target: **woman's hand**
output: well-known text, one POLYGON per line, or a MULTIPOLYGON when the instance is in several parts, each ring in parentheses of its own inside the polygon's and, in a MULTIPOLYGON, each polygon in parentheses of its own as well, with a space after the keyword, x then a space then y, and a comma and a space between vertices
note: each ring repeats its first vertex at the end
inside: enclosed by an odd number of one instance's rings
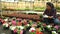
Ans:
POLYGON ((48 16, 48 18, 53 18, 53 16, 48 16))
POLYGON ((43 15, 44 18, 48 18, 48 16, 47 15, 43 15))

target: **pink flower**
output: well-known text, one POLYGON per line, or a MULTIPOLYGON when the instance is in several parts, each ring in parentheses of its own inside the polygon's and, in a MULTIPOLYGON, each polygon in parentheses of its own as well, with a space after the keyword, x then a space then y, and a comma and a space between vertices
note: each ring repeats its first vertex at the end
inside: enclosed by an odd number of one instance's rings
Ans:
POLYGON ((16 25, 16 21, 12 21, 12 24, 15 25, 16 25))
POLYGON ((23 34, 23 30, 22 31, 21 29, 20 34, 23 34))
POLYGON ((57 24, 54 28, 58 29, 59 27, 57 24))
POLYGON ((16 30, 15 28, 14 33, 18 31, 16 30))

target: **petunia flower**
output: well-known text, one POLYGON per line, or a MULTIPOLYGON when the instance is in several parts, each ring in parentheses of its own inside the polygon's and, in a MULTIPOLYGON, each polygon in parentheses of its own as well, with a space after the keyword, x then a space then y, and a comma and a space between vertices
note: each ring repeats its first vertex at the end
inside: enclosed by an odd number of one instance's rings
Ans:
POLYGON ((58 31, 59 26, 57 25, 53 28, 56 28, 58 31))
POLYGON ((10 26, 10 30, 14 30, 16 27, 17 26, 10 26))
POLYGON ((5 18, 7 19, 3 19, 6 21, 8 21, 8 18, 5 18))
POLYGON ((47 28, 51 28, 53 26, 51 25, 47 25, 47 28))
POLYGON ((33 27, 31 28, 30 28, 29 32, 34 32, 35 30, 35 28, 33 27))
POLYGON ((28 23, 27 26, 30 26, 28 23))
POLYGON ((25 28, 22 26, 20 26, 21 31, 23 29, 25 28))
POLYGON ((55 31, 52 31, 52 34, 59 34, 55 31))
POLYGON ((8 27, 9 26, 8 23, 4 23, 3 26, 8 27))

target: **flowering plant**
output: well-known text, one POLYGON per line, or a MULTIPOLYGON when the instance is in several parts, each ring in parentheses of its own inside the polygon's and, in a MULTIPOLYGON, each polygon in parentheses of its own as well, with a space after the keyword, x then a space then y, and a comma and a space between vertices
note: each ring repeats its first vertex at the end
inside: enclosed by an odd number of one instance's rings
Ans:
POLYGON ((8 29, 12 30, 16 29, 16 26, 10 26, 10 28, 8 29))
POLYGON ((55 31, 52 31, 52 34, 59 34, 55 31))
POLYGON ((29 31, 30 33, 31 34, 35 34, 35 28, 33 27, 31 27, 29 31))
POLYGON ((3 25, 3 29, 9 29, 9 24, 8 23, 4 23, 3 25))

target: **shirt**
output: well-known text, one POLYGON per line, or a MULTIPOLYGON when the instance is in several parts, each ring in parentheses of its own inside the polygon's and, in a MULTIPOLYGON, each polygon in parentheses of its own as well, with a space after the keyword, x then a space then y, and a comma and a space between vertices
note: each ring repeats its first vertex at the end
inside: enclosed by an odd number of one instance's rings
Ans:
POLYGON ((46 9, 43 14, 43 15, 52 16, 55 18, 56 18, 56 9, 46 10, 48 9, 46 9))

